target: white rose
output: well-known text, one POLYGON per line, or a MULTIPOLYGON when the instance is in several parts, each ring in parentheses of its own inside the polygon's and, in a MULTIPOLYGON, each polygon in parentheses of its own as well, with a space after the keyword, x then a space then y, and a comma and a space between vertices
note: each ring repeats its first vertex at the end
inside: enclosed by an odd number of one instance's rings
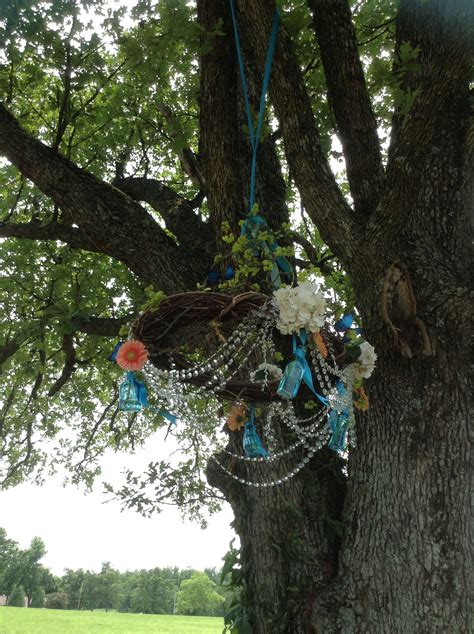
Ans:
POLYGON ((282 375, 282 370, 277 366, 272 364, 266 363, 261 363, 254 372, 253 371, 250 375, 251 380, 255 382, 262 382, 266 380, 275 381, 280 379, 282 375), (264 378, 256 378, 256 374, 263 373, 264 378))
POLYGON ((354 376, 357 378, 369 378, 372 374, 374 370, 377 357, 374 347, 369 343, 364 341, 360 346, 361 354, 354 364, 354 376))

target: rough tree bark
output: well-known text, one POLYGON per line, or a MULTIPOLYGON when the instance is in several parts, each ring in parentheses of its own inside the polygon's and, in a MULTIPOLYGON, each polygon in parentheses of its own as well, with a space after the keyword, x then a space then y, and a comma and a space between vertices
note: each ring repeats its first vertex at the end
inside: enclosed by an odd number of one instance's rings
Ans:
MULTIPOLYGON (((280 33, 270 91, 284 137, 287 158, 306 208, 331 247, 340 256, 352 278, 367 337, 380 353, 377 371, 367 385, 372 408, 357 420, 358 446, 349 459, 349 488, 343 513, 344 535, 339 553, 332 556, 333 567, 328 566, 330 550, 321 535, 321 520, 330 507, 331 492, 314 474, 314 461, 302 480, 269 493, 249 491, 211 477, 232 504, 241 541, 248 597, 255 633, 309 631, 304 612, 313 596, 311 625, 314 632, 468 632, 470 572, 469 511, 469 346, 465 338, 472 325, 468 286, 466 229, 471 201, 469 185, 468 71, 469 36, 463 24, 470 17, 467 3, 400 3, 397 39, 422 48, 420 93, 409 116, 397 116, 397 139, 384 177, 373 117, 362 74, 347 2, 337 0, 327 3, 311 2, 333 112, 344 146, 355 210, 349 210, 336 190, 319 147, 318 136, 299 72, 284 27, 280 33), (303 511, 295 530, 288 517, 287 508, 303 511), (295 554, 290 548, 297 531, 306 536, 295 554), (301 589, 299 599, 288 590, 296 580, 301 589), (336 39, 339 48, 345 55, 335 56, 336 39), (304 489, 313 477, 313 491, 304 489), (307 515, 307 503, 317 512, 307 515), (312 569, 305 566, 308 557, 313 560, 312 569), (276 540, 278 556, 271 549, 276 540)), ((242 0, 240 18, 262 68, 273 4, 242 0)))

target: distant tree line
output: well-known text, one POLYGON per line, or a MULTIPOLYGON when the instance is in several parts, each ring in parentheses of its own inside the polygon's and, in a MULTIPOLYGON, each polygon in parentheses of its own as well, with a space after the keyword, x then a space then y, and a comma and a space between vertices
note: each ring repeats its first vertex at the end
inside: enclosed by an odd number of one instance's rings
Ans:
POLYGON ((27 549, 22 550, 15 541, 8 538, 5 530, 0 527, 0 596, 5 596, 7 605, 57 609, 91 610, 100 609, 128 612, 158 614, 178 614, 212 616, 221 616, 223 612, 223 590, 219 584, 219 574, 213 567, 202 572, 189 569, 181 570, 176 567, 158 568, 121 572, 113 568, 109 562, 103 562, 100 572, 67 569, 62 577, 54 576, 40 561, 46 553, 45 543, 36 536, 27 549))

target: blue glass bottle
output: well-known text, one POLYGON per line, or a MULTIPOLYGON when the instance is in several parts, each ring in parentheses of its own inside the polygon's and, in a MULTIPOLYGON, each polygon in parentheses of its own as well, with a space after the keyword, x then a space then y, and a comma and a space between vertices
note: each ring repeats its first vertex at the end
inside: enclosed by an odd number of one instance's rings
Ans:
POLYGON ((298 360, 294 360, 287 364, 284 372, 276 392, 282 397, 288 399, 295 399, 304 376, 304 368, 298 360))
POLYGON ((347 430, 349 422, 349 418, 346 412, 338 413, 334 410, 329 411, 329 424, 332 431, 332 435, 328 442, 328 447, 334 451, 344 451, 347 446, 347 430))
POLYGON ((127 372, 119 388, 119 408, 121 411, 132 412, 140 411, 142 408, 139 391, 140 387, 132 372, 127 372))
POLYGON ((268 457, 268 452, 264 448, 258 435, 254 423, 252 422, 246 422, 245 425, 243 440, 243 448, 246 455, 251 458, 256 458, 260 456, 264 457, 268 457))

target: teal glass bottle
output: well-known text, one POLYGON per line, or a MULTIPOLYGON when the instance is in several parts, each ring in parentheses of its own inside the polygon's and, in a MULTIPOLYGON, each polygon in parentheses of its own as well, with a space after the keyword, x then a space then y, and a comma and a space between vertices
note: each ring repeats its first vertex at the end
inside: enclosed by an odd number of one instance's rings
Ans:
POLYGON ((329 424, 332 431, 331 437, 328 442, 328 447, 334 451, 344 451, 347 446, 347 430, 349 422, 349 418, 346 412, 338 413, 334 410, 329 411, 329 424))
POLYGON ((294 399, 297 394, 304 376, 304 368, 298 360, 294 360, 287 364, 284 372, 276 392, 283 398, 290 399, 294 399))
POLYGON ((139 411, 143 408, 140 400, 139 385, 132 372, 127 372, 119 388, 119 410, 127 412, 134 412, 139 411))
POLYGON ((245 425, 243 440, 243 448, 244 452, 247 456, 251 458, 264 457, 268 457, 268 452, 264 448, 258 435, 254 423, 252 422, 246 422, 245 425))

